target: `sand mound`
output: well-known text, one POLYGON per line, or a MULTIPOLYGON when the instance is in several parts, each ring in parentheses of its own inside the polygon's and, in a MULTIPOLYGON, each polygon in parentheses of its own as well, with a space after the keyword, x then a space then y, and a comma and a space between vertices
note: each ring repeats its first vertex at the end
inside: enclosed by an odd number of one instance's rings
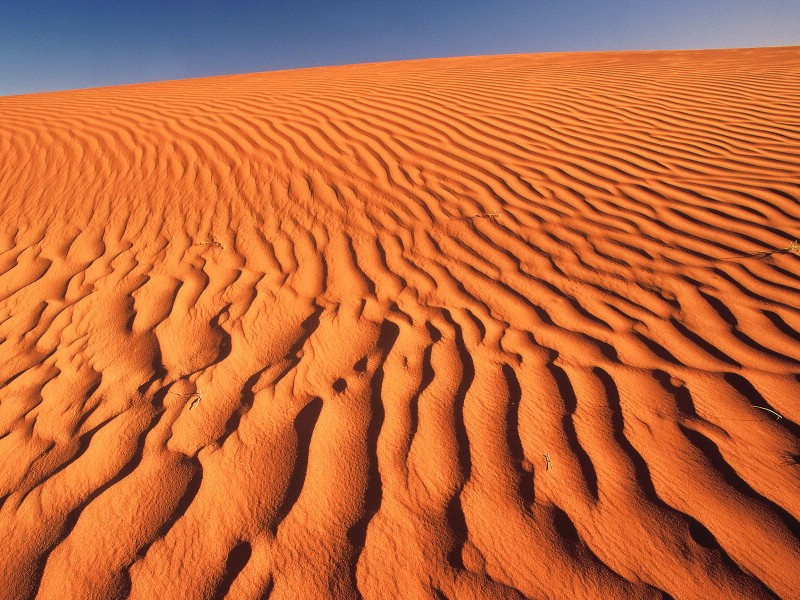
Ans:
POLYGON ((797 598, 800 567, 800 255, 785 250, 800 234, 800 54, 795 48, 720 51, 520 56, 439 60, 293 71, 26 96, 0 98, 0 598, 523 598, 797 598))

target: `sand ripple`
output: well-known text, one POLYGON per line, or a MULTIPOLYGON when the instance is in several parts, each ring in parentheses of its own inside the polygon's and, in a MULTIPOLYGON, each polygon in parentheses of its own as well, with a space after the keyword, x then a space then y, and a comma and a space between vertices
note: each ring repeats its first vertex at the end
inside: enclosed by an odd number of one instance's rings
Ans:
POLYGON ((437 60, 283 72, 0 98, 0 557, 1 598, 659 598, 797 598, 800 567, 800 255, 782 251, 800 234, 800 57, 797 48, 722 51, 519 56, 437 60))

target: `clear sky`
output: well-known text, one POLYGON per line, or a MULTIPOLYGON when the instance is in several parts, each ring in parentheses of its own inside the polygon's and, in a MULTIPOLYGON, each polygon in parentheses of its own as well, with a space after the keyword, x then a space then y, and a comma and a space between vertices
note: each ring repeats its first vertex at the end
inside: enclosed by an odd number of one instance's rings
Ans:
POLYGON ((115 0, 0 0, 0 95, 214 75, 328 65, 447 56, 564 51, 744 47, 800 44, 800 0, 448 0, 345 0, 225 1, 143 0, 126 2, 115 0))

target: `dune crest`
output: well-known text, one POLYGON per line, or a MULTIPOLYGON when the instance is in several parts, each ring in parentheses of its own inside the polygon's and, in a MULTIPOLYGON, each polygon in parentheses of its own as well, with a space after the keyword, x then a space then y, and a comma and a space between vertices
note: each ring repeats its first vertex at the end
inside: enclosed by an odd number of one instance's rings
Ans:
POLYGON ((800 236, 800 52, 797 47, 714 51, 569 54, 463 58, 290 71, 0 98, 0 532, 0 597, 5 598, 740 598, 797 597, 800 568, 800 256, 788 246, 800 236))

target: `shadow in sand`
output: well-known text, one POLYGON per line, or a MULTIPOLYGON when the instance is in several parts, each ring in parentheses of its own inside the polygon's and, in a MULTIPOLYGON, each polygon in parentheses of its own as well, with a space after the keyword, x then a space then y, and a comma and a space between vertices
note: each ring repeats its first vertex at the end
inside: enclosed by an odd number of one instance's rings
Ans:
POLYGON ((252 552, 251 545, 247 542, 242 542, 233 548, 230 552, 226 561, 225 570, 221 581, 214 596, 215 600, 223 600, 227 595, 234 581, 244 568, 250 559, 252 552))
POLYGON ((287 516, 299 498, 304 485, 306 476, 312 435, 322 409, 322 400, 316 397, 300 410, 294 421, 294 427, 297 439, 296 461, 281 506, 276 514, 275 523, 275 529, 287 516))

